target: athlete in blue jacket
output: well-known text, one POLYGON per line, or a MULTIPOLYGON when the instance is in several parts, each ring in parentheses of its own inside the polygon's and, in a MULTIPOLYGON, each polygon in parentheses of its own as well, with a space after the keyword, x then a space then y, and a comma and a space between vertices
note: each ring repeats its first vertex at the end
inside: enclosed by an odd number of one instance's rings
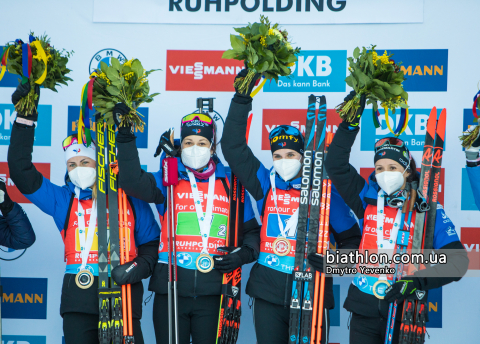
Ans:
MULTIPOLYGON (((286 125, 282 125, 272 130, 269 136, 274 167, 268 169, 256 158, 246 142, 247 117, 252 108, 251 88, 246 95, 236 92, 232 100, 225 124, 222 140, 222 151, 233 172, 255 200, 263 223, 260 233, 257 239, 260 243, 260 252, 257 262, 252 268, 246 290, 247 294, 254 298, 254 320, 257 340, 259 344, 290 343, 289 334, 290 302, 292 295, 292 274, 294 266, 296 239, 296 214, 299 204, 301 181, 301 162, 303 158, 304 142, 303 136, 297 128, 286 125), (284 229, 280 228, 278 217, 282 219, 284 229)), ((330 221, 330 231, 333 235, 339 249, 356 250, 359 244, 361 235, 356 220, 336 190, 332 186, 330 221)), ((333 278, 327 277, 325 286, 324 317, 322 336, 322 343, 328 342, 329 315, 328 310, 334 308, 333 287, 333 278)), ((317 271, 323 271, 323 258, 318 255, 310 255, 308 258, 317 271)), ((247 70, 243 69, 237 77, 246 75, 247 70)))
MULTIPOLYGON (((57 186, 40 174, 32 163, 32 155, 35 132, 35 125, 38 115, 37 111, 28 115, 18 113, 12 130, 8 156, 10 176, 20 191, 34 204, 47 214, 52 216, 65 244, 66 273, 64 277, 61 298, 60 313, 63 318, 63 327, 66 344, 98 343, 99 303, 97 287, 98 283, 98 240, 95 223, 90 224, 90 218, 96 213, 93 205, 96 189, 96 157, 94 143, 89 146, 76 141, 76 135, 69 136, 64 141, 64 150, 67 172, 64 186, 57 186), (94 276, 91 284, 83 284, 76 279, 77 273, 82 271, 94 276)), ((132 245, 131 252, 136 256, 133 261, 116 267, 111 273, 117 284, 131 284, 132 294, 133 332, 136 343, 144 343, 140 325, 142 310, 143 286, 141 280, 150 276, 155 267, 160 230, 149 204, 129 196, 127 204, 128 226, 131 240, 135 243, 136 248, 132 245)), ((12 97, 12 101, 15 105, 20 99, 28 94, 31 85, 27 84, 18 86, 12 97)))
POLYGON ((466 155, 466 159, 467 171, 471 186, 477 208, 480 210, 480 159, 479 155, 480 143, 480 132, 479 135, 473 143, 471 147, 465 150, 466 155))
MULTIPOLYGON (((361 96, 361 105, 353 122, 342 122, 339 127, 331 144, 325 164, 331 180, 346 203, 356 215, 362 226, 362 240, 360 244, 360 250, 390 249, 392 253, 396 244, 395 228, 400 228, 402 191, 407 183, 418 181, 415 162, 404 142, 396 137, 389 137, 379 140, 374 147, 375 153, 374 158, 375 170, 366 181, 349 162, 351 150, 359 130, 359 121, 365 105, 365 96, 361 96)), ((350 287, 343 307, 352 313, 350 325, 350 344, 376 343, 384 344, 389 303, 396 301, 399 304, 393 338, 393 344, 398 343, 402 304, 406 297, 423 296, 415 293, 416 290, 423 291, 434 289, 460 279, 467 271, 469 262, 467 254, 456 233, 454 225, 445 213, 442 206, 438 203, 433 242, 433 250, 447 254, 447 263, 428 267, 404 276, 389 288, 385 288, 387 280, 391 281, 391 275, 361 274, 360 268, 350 287)), ((356 95, 352 92, 345 101, 356 95)))
POLYGON ((7 192, 5 182, 0 178, 0 245, 16 250, 29 248, 35 241, 35 234, 28 218, 21 206, 11 200, 7 192))

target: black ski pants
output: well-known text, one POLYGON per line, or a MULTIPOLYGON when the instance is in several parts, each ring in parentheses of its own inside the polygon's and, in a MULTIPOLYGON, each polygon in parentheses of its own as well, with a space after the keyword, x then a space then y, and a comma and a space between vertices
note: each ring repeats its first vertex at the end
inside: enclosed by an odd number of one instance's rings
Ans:
MULTIPOLYGON (((63 328, 65 340, 65 344, 99 344, 98 333, 99 314, 93 314, 70 312, 68 312, 63 314, 63 328)), ((135 342, 135 344, 144 344, 143 336, 141 328, 140 319, 133 318, 133 331, 135 342)))
MULTIPOLYGON (((290 342, 289 337, 289 327, 290 311, 289 307, 285 308, 284 306, 271 303, 259 298, 255 298, 253 306, 254 322, 255 330, 258 344, 287 344, 290 342)), ((322 344, 327 344, 328 340, 330 325, 330 318, 328 310, 324 309, 324 315, 322 327, 322 344)))
MULTIPOLYGON (((191 336, 193 344, 211 344, 216 342, 220 305, 220 295, 212 296, 184 297, 178 297, 178 322, 179 344, 189 344, 191 336)), ((155 293, 153 309, 153 318, 156 341, 157 344, 164 344, 169 342, 168 300, 168 295, 155 293)))
MULTIPOLYGON (((384 344, 385 340, 387 321, 387 319, 380 317, 368 317, 354 313, 352 313, 350 324, 350 344, 384 344)), ((397 344, 399 341, 399 333, 401 322, 397 320, 395 323, 394 332, 392 340, 392 344, 397 344)))

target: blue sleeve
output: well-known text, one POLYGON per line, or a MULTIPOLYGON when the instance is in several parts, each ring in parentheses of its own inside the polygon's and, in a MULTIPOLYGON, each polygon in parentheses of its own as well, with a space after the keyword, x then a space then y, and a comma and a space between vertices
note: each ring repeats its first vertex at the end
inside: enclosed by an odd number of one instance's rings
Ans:
POLYGON ((357 221, 353 213, 343 200, 333 184, 332 183, 330 206, 330 223, 337 233, 340 233, 350 229, 357 223, 357 221))
POLYGON ((24 196, 46 214, 52 216, 59 231, 63 230, 70 200, 72 193, 65 187, 61 187, 52 183, 47 178, 43 177, 42 185, 38 190, 31 194, 25 194, 24 196))
POLYGON ((29 248, 35 241, 35 234, 31 224, 26 214, 19 204, 15 203, 13 209, 5 216, 0 216, 0 245, 16 250, 29 248))
POLYGON ((455 229, 455 226, 450 219, 446 214, 441 204, 437 204, 437 211, 435 225, 434 236, 433 249, 439 249, 453 242, 460 240, 455 229))
POLYGON ((480 211, 480 166, 475 166, 477 167, 467 167, 467 172, 470 182, 475 201, 477 207, 480 211))
POLYGON ((134 208, 136 217, 135 222, 135 228, 134 232, 135 242, 137 247, 152 241, 159 241, 160 235, 160 229, 158 224, 155 218, 152 210, 149 204, 133 197, 130 197, 132 204, 134 208))
POLYGON ((270 179, 269 174, 270 176, 270 172, 263 164, 259 164, 261 165, 257 171, 257 178, 260 182, 264 197, 256 202, 257 208, 258 211, 260 216, 263 216, 262 211, 264 202, 268 192, 271 186, 270 179))
POLYGON ((245 223, 255 218, 255 213, 254 213, 251 201, 251 199, 248 193, 245 190, 245 195, 244 214, 244 223, 245 223))

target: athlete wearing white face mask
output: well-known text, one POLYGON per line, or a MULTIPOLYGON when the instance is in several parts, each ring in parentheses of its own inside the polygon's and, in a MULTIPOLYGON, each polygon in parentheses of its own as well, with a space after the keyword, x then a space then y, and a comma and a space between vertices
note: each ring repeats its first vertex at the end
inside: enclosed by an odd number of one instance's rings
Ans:
MULTIPOLYGON (((414 185, 419 179, 415 162, 408 149, 405 142, 395 137, 385 137, 374 144, 374 162, 375 170, 366 181, 349 162, 353 145, 359 132, 360 117, 364 111, 366 96, 362 95, 360 99, 360 106, 352 122, 343 121, 339 126, 331 144, 325 163, 329 176, 339 193, 355 214, 363 228, 359 254, 381 250, 392 256, 395 251, 398 240, 407 238, 407 253, 411 253, 418 212, 424 210, 425 200, 418 192, 412 214, 402 222, 402 207, 408 195, 407 183, 420 191, 424 189, 414 185)), ((466 250, 460 241, 454 225, 445 212, 442 205, 438 203, 435 216, 434 231, 425 236, 422 247, 447 254, 447 263, 431 266, 418 270, 410 265, 404 265, 402 277, 393 281, 395 274, 389 275, 379 272, 360 273, 365 264, 359 261, 356 267, 357 272, 349 288, 344 308, 351 313, 350 328, 350 344, 383 344, 385 340, 389 308, 395 300, 397 307, 396 320, 393 325, 392 344, 398 343, 405 298, 421 300, 426 291, 460 280, 467 270, 469 261, 466 250)), ((353 91, 344 101, 352 99, 357 95, 353 91)), ((368 267, 379 265, 368 261, 368 267)), ((421 338, 414 337, 416 341, 422 342, 421 338)), ((396 268, 393 263, 389 268, 396 268)), ((428 311, 425 315, 428 322, 428 311)))
POLYGON ((64 140, 65 160, 67 165, 67 169, 70 181, 77 187, 83 190, 93 187, 96 179, 96 162, 95 145, 93 142, 87 147, 83 144, 79 144, 76 137, 73 135, 68 137, 64 140))
MULTIPOLYGON (((97 213, 104 212, 107 222, 110 215, 105 209, 98 209, 96 205, 96 161, 95 146, 93 142, 89 145, 79 142, 77 134, 68 136, 63 142, 63 151, 68 175, 62 185, 57 185, 40 173, 32 162, 36 130, 43 130, 35 125, 38 113, 24 114, 17 111, 17 117, 12 127, 8 156, 10 176, 20 192, 33 204, 46 214, 52 217, 54 221, 31 221, 42 231, 49 233, 56 230, 64 245, 62 261, 66 261, 62 287, 56 286, 62 293, 58 296, 60 303, 60 315, 63 319, 64 340, 66 344, 98 343, 99 306, 98 291, 99 281, 97 219, 97 213)), ((144 344, 140 321, 142 314, 143 286, 142 279, 149 277, 157 262, 160 231, 149 203, 128 196, 127 201, 126 223, 130 237, 130 257, 134 259, 128 263, 120 265, 111 270, 110 275, 118 285, 131 284, 132 325, 135 343, 144 344)), ((30 89, 30 83, 18 86, 11 99, 14 104, 27 95, 30 89)), ((59 257, 46 242, 43 250, 54 256, 59 257)), ((52 151, 61 152, 60 147, 53 146, 52 151)), ((107 200, 110 196, 107 189, 107 200)), ((39 97, 39 89, 35 90, 39 97)))
MULTIPOLYGON (((262 222, 262 226, 257 238, 260 250, 256 264, 252 268, 245 292, 254 299, 254 321, 257 344, 287 344, 291 342, 289 334, 290 304, 292 293, 294 264, 296 247, 296 227, 299 220, 298 211, 300 202, 302 167, 304 151, 304 137, 298 128, 288 125, 280 125, 271 130, 268 138, 272 154, 273 168, 266 167, 255 155, 245 140, 249 113, 252 109, 251 89, 245 93, 237 91, 232 99, 228 115, 226 119, 222 137, 222 151, 233 172, 245 188, 254 197, 262 222)), ((361 235, 356 221, 350 214, 350 210, 333 187, 331 201, 330 229, 337 240, 338 248, 351 250, 358 249, 361 235)), ((334 307, 333 290, 333 281, 331 277, 325 280, 324 309, 319 311, 323 313, 325 320, 322 325, 322 344, 328 343, 329 321, 329 310, 334 307)), ((308 261, 318 271, 323 271, 323 262, 314 254, 309 254, 308 261)), ((237 77, 245 77, 248 70, 242 70, 237 77)))
MULTIPOLYGON (((155 156, 160 155, 162 149, 177 161, 178 169, 176 176, 168 173, 169 180, 178 181, 173 187, 173 202, 166 202, 170 189, 163 185, 164 160, 160 161, 161 170, 154 173, 147 173, 141 169, 135 142, 135 137, 129 127, 120 126, 117 137, 119 176, 119 181, 126 193, 151 203, 156 203, 163 229, 169 228, 167 221, 167 214, 173 214, 176 228, 178 279, 178 322, 179 344, 189 344, 191 339, 198 344, 208 344, 216 342, 223 274, 230 272, 243 265, 254 261, 258 255, 255 240, 259 226, 255 218, 249 197, 245 197, 245 206, 243 226, 243 244, 233 253, 231 248, 226 248, 226 232, 229 216, 229 184, 224 165, 216 155, 215 123, 208 113, 191 113, 181 119, 180 140, 172 141, 172 130, 166 131, 161 137, 155 156), (189 244, 178 246, 182 241, 189 244)), ((168 295, 168 231, 164 230, 161 234, 160 243, 157 247, 158 262, 150 280, 149 289, 155 293, 153 309, 153 319, 156 341, 163 344, 169 342, 168 295)), ((123 110, 118 106, 118 112, 122 115, 123 110)), ((166 157, 162 154, 161 159, 166 157)))

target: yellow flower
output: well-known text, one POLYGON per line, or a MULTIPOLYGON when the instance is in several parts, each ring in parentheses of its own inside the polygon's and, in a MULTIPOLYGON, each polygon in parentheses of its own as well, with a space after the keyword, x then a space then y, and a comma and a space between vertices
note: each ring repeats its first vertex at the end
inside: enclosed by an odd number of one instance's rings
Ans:
POLYGON ((290 62, 292 63, 289 63, 285 66, 290 67, 291 67, 295 65, 295 62, 290 62))
POLYGON ((91 79, 97 77, 99 77, 98 73, 95 71, 92 73, 91 74, 89 78, 91 79))
POLYGON ((240 33, 239 35, 244 39, 244 45, 247 45, 249 41, 250 40, 246 38, 245 35, 240 33))
POLYGON ((131 67, 131 63, 133 62, 134 58, 133 58, 129 60, 124 63, 125 66, 127 66, 131 67))
POLYGON ((111 83, 111 82, 108 78, 104 72, 103 72, 98 76, 102 79, 106 81, 109 86, 111 83))
POLYGON ((269 29, 268 31, 268 35, 275 35, 275 33, 273 29, 269 29))
POLYGON ((131 79, 134 75, 134 72, 130 72, 124 75, 125 80, 127 80, 127 81, 131 79))
POLYGON ((350 67, 348 67, 348 70, 351 72, 353 72, 353 69, 350 67))
POLYGON ((262 36, 260 39, 260 43, 265 47, 267 47, 266 41, 265 37, 262 36))

